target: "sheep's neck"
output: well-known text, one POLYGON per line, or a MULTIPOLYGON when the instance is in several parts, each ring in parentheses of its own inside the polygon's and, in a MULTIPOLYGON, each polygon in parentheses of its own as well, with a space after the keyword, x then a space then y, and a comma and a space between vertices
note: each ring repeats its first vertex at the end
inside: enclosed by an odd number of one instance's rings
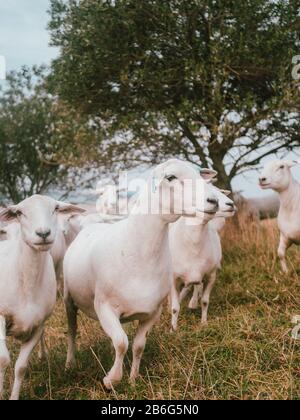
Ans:
POLYGON ((28 245, 22 240, 20 240, 20 258, 19 262, 20 276, 20 286, 22 290, 24 298, 29 301, 36 295, 36 291, 39 290, 39 284, 41 283, 44 272, 45 262, 45 258, 46 260, 48 252, 40 252, 36 251, 28 245))
POLYGON ((192 243, 196 245, 201 244, 206 236, 208 235, 209 231, 209 226, 208 222, 206 223, 199 223, 195 225, 191 224, 190 223, 190 219, 185 217, 181 217, 180 222, 181 224, 185 224, 183 231, 184 237, 188 240, 189 244, 192 240, 192 243))
POLYGON ((130 248, 132 253, 138 254, 141 259, 153 259, 155 260, 161 258, 161 248, 165 246, 168 242, 168 222, 162 219, 161 217, 153 215, 131 215, 128 219, 126 240, 127 244, 130 248))
POLYGON ((298 207, 300 200, 300 184, 293 178, 292 178, 288 188, 286 190, 279 192, 280 200, 282 208, 288 211, 292 211, 294 209, 298 207))

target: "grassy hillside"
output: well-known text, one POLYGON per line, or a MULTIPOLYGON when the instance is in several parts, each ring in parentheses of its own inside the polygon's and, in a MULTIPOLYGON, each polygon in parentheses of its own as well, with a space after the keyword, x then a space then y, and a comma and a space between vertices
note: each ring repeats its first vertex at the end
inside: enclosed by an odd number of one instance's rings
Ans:
MULTIPOLYGON (((298 272, 300 268, 300 250, 295 248, 290 251, 291 274, 287 276, 281 275, 276 257, 277 231, 275 222, 268 222, 261 228, 250 228, 239 233, 231 225, 225 234, 223 269, 213 292, 208 327, 200 327, 200 313, 183 309, 180 317, 178 334, 170 333, 170 319, 167 308, 160 323, 149 337, 141 369, 142 375, 134 389, 129 386, 128 381, 131 353, 126 357, 125 376, 120 386, 112 393, 106 392, 102 385, 103 374, 111 367, 113 354, 110 342, 103 334, 98 324, 80 316, 80 332, 78 343, 78 370, 66 373, 64 369, 66 350, 66 324, 63 305, 60 299, 54 315, 47 325, 46 339, 49 350, 49 361, 41 364, 35 353, 30 366, 22 396, 27 399, 215 399, 300 399, 300 343, 291 339, 292 317, 300 314, 300 285, 298 272)), ((12 385, 13 369, 7 371, 7 386, 12 385)), ((127 330, 132 339, 133 326, 128 326, 127 330)), ((16 349, 16 342, 9 342, 11 348, 16 349)))

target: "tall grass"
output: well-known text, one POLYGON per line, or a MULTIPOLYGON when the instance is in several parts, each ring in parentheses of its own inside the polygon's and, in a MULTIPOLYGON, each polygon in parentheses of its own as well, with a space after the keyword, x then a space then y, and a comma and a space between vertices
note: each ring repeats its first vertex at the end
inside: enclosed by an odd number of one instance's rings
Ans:
MULTIPOLYGON (((109 393, 103 388, 102 381, 104 374, 112 365, 113 353, 109 339, 102 332, 98 324, 80 315, 78 345, 78 369, 68 373, 64 371, 66 351, 66 323, 63 305, 60 299, 55 312, 48 324, 46 334, 50 360, 41 364, 34 354, 24 386, 23 398, 32 399, 221 399, 300 399, 300 343, 291 338, 292 316, 300 314, 300 286, 297 268, 300 264, 300 254, 296 247, 289 254, 291 273, 286 276, 280 272, 276 254, 278 239, 276 224, 272 221, 264 223, 261 227, 249 226, 240 230, 233 223, 228 227, 223 237, 224 251, 223 267, 212 295, 208 327, 200 327, 200 311, 192 312, 183 307, 179 321, 179 331, 175 334, 170 332, 170 317, 166 308, 159 325, 155 327, 148 340, 142 363, 141 375, 134 389, 128 383, 131 355, 126 358, 124 379, 114 392, 109 393)), ((13 371, 11 367, 7 373, 7 387, 12 385, 13 371)), ((132 339, 134 325, 125 327, 132 339)), ((16 357, 16 342, 10 343, 16 357)))

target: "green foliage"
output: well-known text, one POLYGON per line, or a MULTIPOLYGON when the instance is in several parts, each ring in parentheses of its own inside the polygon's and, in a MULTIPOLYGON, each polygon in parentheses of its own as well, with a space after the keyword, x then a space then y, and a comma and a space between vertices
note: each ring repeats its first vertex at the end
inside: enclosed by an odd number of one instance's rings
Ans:
POLYGON ((9 75, 5 89, 1 92, 0 101, 0 191, 1 195, 15 202, 19 201, 35 193, 43 193, 52 185, 57 185, 65 175, 65 169, 55 163, 51 162, 52 156, 57 151, 57 145, 53 138, 53 126, 55 118, 53 107, 53 100, 43 88, 42 82, 44 69, 34 68, 32 72, 28 69, 24 68, 20 73, 13 72, 9 75))
MULTIPOLYGON (((101 118, 110 137, 130 131, 132 140, 126 145, 134 164, 143 161, 154 162, 171 154, 209 164, 213 161, 224 184, 229 180, 249 166, 255 166, 265 154, 284 151, 299 146, 299 118, 291 119, 291 115, 299 111, 299 91, 291 77, 293 56, 297 54, 300 43, 300 1, 242 0, 169 0, 117 0, 113 1, 85 0, 52 0, 50 27, 53 45, 60 47, 61 55, 54 62, 49 82, 52 90, 84 115, 101 118)), ((120 156, 124 151, 114 144, 111 156, 120 156)), ((128 155, 124 165, 131 165, 128 155)))

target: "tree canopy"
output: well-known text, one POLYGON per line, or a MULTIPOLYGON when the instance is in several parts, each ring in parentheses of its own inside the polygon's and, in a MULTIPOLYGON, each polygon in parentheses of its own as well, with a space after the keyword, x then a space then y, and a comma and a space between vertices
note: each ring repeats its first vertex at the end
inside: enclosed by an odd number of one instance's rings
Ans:
POLYGON ((300 94, 292 75, 292 58, 300 51, 300 1, 296 0, 191 0, 187 1, 179 0, 106 0, 51 0, 51 21, 49 25, 52 37, 52 44, 60 48, 60 56, 54 61, 49 81, 52 91, 82 114, 100 119, 109 139, 118 138, 111 149, 111 162, 123 161, 125 166, 135 165, 141 162, 153 163, 167 156, 180 156, 188 160, 214 166, 219 172, 222 183, 227 185, 234 176, 258 164, 261 158, 269 154, 293 149, 299 146, 299 116, 300 94))
POLYGON ((52 161, 52 156, 58 151, 58 145, 53 136, 55 119, 54 104, 53 100, 43 87, 43 77, 44 69, 36 68, 32 71, 26 68, 19 72, 13 72, 8 75, 6 87, 0 95, 0 194, 14 202, 18 202, 26 197, 36 193, 43 193, 51 186, 61 183, 67 172, 66 168, 52 161))

